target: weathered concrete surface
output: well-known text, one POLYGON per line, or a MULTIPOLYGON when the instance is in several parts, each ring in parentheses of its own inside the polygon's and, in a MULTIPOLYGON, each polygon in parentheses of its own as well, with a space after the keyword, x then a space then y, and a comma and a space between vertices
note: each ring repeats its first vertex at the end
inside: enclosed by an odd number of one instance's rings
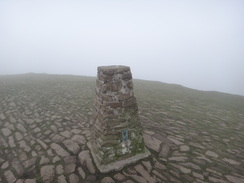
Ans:
MULTIPOLYGON (((126 166, 135 163, 140 160, 146 158, 150 155, 150 153, 146 148, 144 153, 140 153, 132 156, 125 159, 116 161, 105 165, 101 165, 98 161, 97 163, 97 159, 94 159, 94 161, 97 166, 97 167, 101 173, 107 173, 113 171, 118 171, 125 167, 126 166)), ((92 149, 92 145, 89 143, 87 144, 90 149, 92 149)), ((94 158, 96 155, 92 153, 94 153, 94 151, 91 151, 91 152, 94 158)))

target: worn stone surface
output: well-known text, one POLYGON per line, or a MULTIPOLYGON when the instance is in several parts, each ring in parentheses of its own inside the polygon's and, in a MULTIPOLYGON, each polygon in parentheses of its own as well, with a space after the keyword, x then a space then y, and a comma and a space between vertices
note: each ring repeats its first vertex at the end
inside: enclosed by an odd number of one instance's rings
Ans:
POLYGON ((189 146, 183 145, 181 146, 180 147, 180 151, 184 151, 182 152, 189 151, 190 150, 189 146))
POLYGON ((150 162, 148 161, 142 161, 142 163, 146 168, 148 172, 151 172, 152 170, 152 166, 150 162))
POLYGON ((118 173, 114 175, 114 179, 116 179, 118 181, 122 181, 126 180, 126 179, 125 175, 121 174, 122 173, 118 173))
POLYGON ((137 172, 149 182, 152 183, 156 183, 156 181, 149 173, 149 172, 144 169, 142 165, 138 164, 140 165, 137 165, 134 167, 137 172))
POLYGON ((157 152, 159 152, 161 143, 161 141, 155 138, 150 135, 145 134, 143 135, 145 142, 145 143, 147 146, 148 147, 153 150, 157 152))
POLYGON ((128 176, 134 180, 134 181, 142 183, 147 183, 147 180, 141 176, 140 176, 136 174, 126 174, 124 175, 128 176))
POLYGON ((204 176, 201 174, 194 172, 193 171, 193 176, 198 178, 202 180, 204 180, 204 176))
POLYGON ((85 180, 86 175, 84 171, 80 166, 78 169, 78 171, 79 173, 83 180, 84 178, 85 180))
POLYGON ((42 155, 40 162, 40 164, 46 164, 50 162, 50 161, 47 157, 43 156, 42 155))
POLYGON ((104 177, 101 181, 101 183, 115 183, 115 181, 110 177, 104 177))
POLYGON ((70 150, 73 154, 77 154, 78 153, 80 149, 79 145, 75 142, 69 139, 63 141, 64 145, 68 148, 66 149, 70 150))
POLYGON ((241 163, 231 159, 225 158, 224 157, 223 161, 227 162, 233 165, 240 165, 241 163))
POLYGON ((36 179, 26 179, 24 183, 36 183, 36 179))
POLYGON ((68 164, 70 165, 66 165, 64 170, 66 174, 73 173, 75 171, 76 165, 77 164, 68 164))
POLYGON ((12 161, 12 166, 18 174, 20 176, 22 176, 24 172, 24 167, 23 166, 17 158, 14 158, 12 161))
POLYGON ((57 154, 63 157, 68 156, 69 156, 69 153, 66 151, 59 145, 55 143, 52 143, 51 146, 51 148, 55 150, 57 154))
POLYGON ((79 181, 79 177, 75 174, 70 174, 69 177, 69 182, 74 183, 78 183, 79 181))
POLYGON ((9 136, 11 133, 10 129, 6 128, 5 128, 1 129, 1 130, 4 136, 9 136))
POLYGON ((241 177, 239 176, 240 177, 231 175, 226 175, 227 180, 233 183, 243 183, 244 181, 244 176, 241 177))
POLYGON ((66 179, 64 175, 60 175, 62 176, 58 176, 58 183, 67 183, 66 179))
POLYGON ((82 151, 79 155, 79 160, 81 164, 86 166, 90 172, 91 173, 95 173, 95 169, 93 163, 92 164, 92 160, 91 158, 88 150, 86 151, 82 151))
POLYGON ((5 170, 4 175, 8 183, 14 183, 16 180, 16 178, 12 172, 13 171, 7 170, 9 171, 6 171, 5 170))
POLYGON ((170 151, 170 146, 169 145, 165 143, 165 144, 162 145, 162 148, 160 153, 159 154, 160 156, 165 158, 166 157, 167 157, 170 151))
POLYGON ((55 174, 54 170, 54 166, 52 165, 47 165, 42 167, 40 172, 41 174, 42 179, 43 181, 48 183, 52 182, 52 181, 54 177, 54 172, 55 174))
POLYGON ((215 153, 215 152, 208 150, 205 154, 208 156, 215 158, 218 158, 218 154, 215 153))
POLYGON ((64 169, 62 165, 58 165, 57 167, 56 165, 56 172, 59 176, 60 175, 64 173, 64 169))
POLYGON ((35 165, 36 161, 36 158, 34 157, 32 158, 31 158, 23 162, 24 168, 29 168, 35 165))
MULTIPOLYGON (((205 92, 191 91, 185 88, 181 98, 181 88, 174 87, 156 82, 135 81, 135 92, 139 106, 139 114, 143 130, 142 134, 147 137, 146 145, 151 154, 148 158, 131 164, 118 171, 104 174, 100 173, 96 167, 87 144, 91 136, 90 126, 92 125, 93 114, 92 104, 95 97, 94 90, 95 78, 76 76, 62 76, 30 74, 31 75, 5 76, 0 76, 0 183, 12 182, 17 183, 34 183, 44 182, 43 177, 51 177, 45 181, 68 183, 72 181, 80 183, 98 183, 102 181, 112 181, 120 183, 162 182, 167 183, 181 183, 185 182, 202 183, 213 182, 228 183, 244 183, 244 177, 244 153, 243 142, 244 132, 243 128, 244 114, 244 102, 241 97, 229 95, 228 105, 224 104, 224 96, 220 99, 217 94, 207 100, 204 99, 205 92), (63 143, 71 140, 79 146, 79 150, 69 145, 63 143), (238 99, 237 106, 234 98, 238 99), (221 101, 219 106, 217 100, 221 101)), ((118 107, 119 103, 111 106, 118 107)), ((121 100, 127 96, 123 95, 121 100)))
POLYGON ((1 167, 1 169, 5 169, 9 167, 9 163, 8 162, 4 162, 1 167))
POLYGON ((2 113, 0 114, 0 118, 2 121, 6 119, 5 115, 2 113))

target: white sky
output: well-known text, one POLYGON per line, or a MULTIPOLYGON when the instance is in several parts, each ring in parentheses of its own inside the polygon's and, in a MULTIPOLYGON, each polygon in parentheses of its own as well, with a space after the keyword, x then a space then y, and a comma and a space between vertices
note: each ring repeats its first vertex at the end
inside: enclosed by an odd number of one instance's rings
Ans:
POLYGON ((86 1, 74 0, 0 0, 0 74, 15 74, 32 72, 39 73, 68 74, 96 76, 97 66, 104 65, 130 65, 134 78, 160 81, 170 83, 180 84, 189 87, 202 90, 213 90, 244 95, 244 0, 145 0, 92 0, 86 1))

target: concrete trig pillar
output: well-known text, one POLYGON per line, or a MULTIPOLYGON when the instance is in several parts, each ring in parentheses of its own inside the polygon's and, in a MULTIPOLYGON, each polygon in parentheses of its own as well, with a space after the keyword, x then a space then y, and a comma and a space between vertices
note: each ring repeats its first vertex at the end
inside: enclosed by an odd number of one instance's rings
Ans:
POLYGON ((141 125, 138 113, 138 109, 136 99, 134 96, 132 78, 130 68, 126 66, 102 66, 98 68, 98 72, 96 84, 96 100, 93 121, 91 129, 91 138, 88 144, 95 162, 99 170, 103 173, 121 169, 128 164, 133 163, 141 159, 149 156, 149 151, 145 148, 143 138, 141 131, 141 125))

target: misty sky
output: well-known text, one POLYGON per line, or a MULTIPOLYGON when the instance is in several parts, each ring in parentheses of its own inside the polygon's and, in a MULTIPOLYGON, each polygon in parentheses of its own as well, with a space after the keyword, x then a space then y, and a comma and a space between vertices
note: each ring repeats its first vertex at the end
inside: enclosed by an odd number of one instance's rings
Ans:
POLYGON ((192 88, 203 90, 212 90, 244 95, 244 0, 138 0, 91 0, 87 1, 73 0, 0 0, 0 75, 26 73, 32 72, 37 73, 66 74, 96 76, 98 65, 127 65, 131 67, 133 78, 159 81, 178 84, 192 88))

